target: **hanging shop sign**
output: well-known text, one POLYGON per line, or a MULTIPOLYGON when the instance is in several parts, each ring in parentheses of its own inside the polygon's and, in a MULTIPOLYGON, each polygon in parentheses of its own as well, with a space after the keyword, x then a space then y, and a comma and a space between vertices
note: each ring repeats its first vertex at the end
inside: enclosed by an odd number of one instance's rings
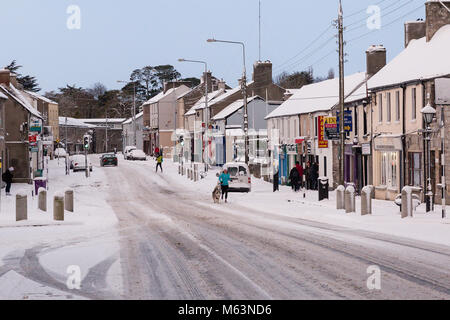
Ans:
MULTIPOLYGON (((351 132, 353 128, 352 114, 352 110, 345 110, 344 113, 344 130, 347 132, 351 132)), ((337 125, 338 129, 340 125, 340 119, 339 112, 337 112, 337 125)))
POLYGON ((29 131, 34 132, 36 132, 40 133, 42 130, 42 121, 40 119, 36 118, 31 118, 30 121, 30 126, 29 131))
POLYGON ((286 153, 291 155, 292 154, 297 154, 297 145, 293 144, 295 145, 286 145, 286 153))
POLYGON ((30 132, 28 137, 30 145, 31 144, 36 144, 37 142, 37 138, 38 134, 36 133, 34 133, 30 132))
POLYGON ((361 145, 361 149, 362 155, 371 155, 371 144, 369 143, 365 143, 361 145))
POLYGON ((325 118, 324 116, 319 116, 318 118, 317 116, 318 126, 318 148, 328 148, 328 142, 325 138, 324 122, 325 118))
POLYGON ((337 118, 335 117, 325 117, 324 119, 324 123, 325 139, 328 140, 339 140, 339 133, 338 129, 337 118))

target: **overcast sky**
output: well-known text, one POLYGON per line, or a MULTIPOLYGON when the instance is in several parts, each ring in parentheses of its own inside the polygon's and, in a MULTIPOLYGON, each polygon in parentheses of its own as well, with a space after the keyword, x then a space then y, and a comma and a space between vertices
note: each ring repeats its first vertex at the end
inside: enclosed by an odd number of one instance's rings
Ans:
MULTIPOLYGON (((14 58, 24 67, 22 73, 36 76, 44 92, 71 84, 88 87, 97 82, 103 83, 110 89, 120 88, 116 80, 127 80, 132 70, 148 65, 172 64, 181 72, 183 77, 200 76, 203 67, 197 64, 179 63, 178 58, 207 60, 214 76, 225 79, 231 86, 235 86, 242 72, 242 51, 239 46, 207 43, 206 38, 213 38, 245 42, 247 51, 247 71, 251 78, 252 65, 258 58, 258 0, 94 0, 16 0, 2 2, 0 24, 2 32, 0 48, 0 67, 6 66, 14 58), (77 5, 81 11, 81 29, 72 30, 67 29, 67 8, 71 5, 77 5)), ((291 72, 305 69, 312 64, 316 76, 325 76, 331 67, 337 71, 338 55, 332 50, 337 48, 336 39, 329 40, 336 32, 335 28, 327 28, 337 16, 338 0, 262 0, 262 60, 272 60, 274 67, 274 77, 283 70, 291 72), (324 35, 308 49, 307 45, 322 34, 324 35)), ((345 38, 348 42, 346 48, 347 55, 346 74, 365 70, 365 50, 372 44, 384 44, 388 51, 388 61, 404 48, 404 21, 425 17, 424 0, 343 0, 344 24, 348 26, 345 38), (366 13, 368 6, 378 4, 381 9, 381 28, 370 30, 365 21, 370 15, 366 13)))

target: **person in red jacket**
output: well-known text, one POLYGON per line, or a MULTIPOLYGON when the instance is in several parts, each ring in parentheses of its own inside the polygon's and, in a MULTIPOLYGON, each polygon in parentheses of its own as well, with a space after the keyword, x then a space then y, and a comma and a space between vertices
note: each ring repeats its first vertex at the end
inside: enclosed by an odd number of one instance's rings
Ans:
POLYGON ((296 162, 296 167, 299 174, 299 182, 301 189, 303 186, 303 176, 304 172, 303 171, 303 167, 301 166, 299 161, 296 162))

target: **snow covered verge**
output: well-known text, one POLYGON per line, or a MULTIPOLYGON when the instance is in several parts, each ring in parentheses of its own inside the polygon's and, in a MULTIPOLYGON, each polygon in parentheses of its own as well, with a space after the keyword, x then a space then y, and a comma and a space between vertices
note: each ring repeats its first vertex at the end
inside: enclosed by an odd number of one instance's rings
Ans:
MULTIPOLYGON (((280 186, 280 191, 274 193, 272 185, 260 179, 252 178, 252 192, 248 194, 230 193, 228 204, 222 203, 218 205, 213 204, 211 193, 217 182, 216 174, 220 169, 209 170, 207 177, 195 183, 185 177, 178 175, 178 165, 170 161, 164 161, 165 177, 174 183, 189 188, 200 196, 201 200, 197 204, 207 206, 218 206, 231 214, 242 215, 252 219, 258 218, 253 211, 257 211, 283 217, 295 218, 325 223, 337 226, 386 234, 450 246, 450 218, 441 219, 441 205, 435 205, 435 213, 426 213, 424 204, 418 207, 412 218, 401 219, 399 207, 391 201, 373 200, 373 214, 368 216, 360 216, 361 197, 356 198, 356 213, 347 214, 342 210, 336 210, 336 199, 335 192, 330 192, 330 199, 318 202, 318 191, 308 191, 303 197, 303 192, 295 193, 288 186, 280 186)), ((450 217, 450 207, 446 216, 450 217)), ((151 160, 148 165, 155 166, 151 160)))
MULTIPOLYGON (((95 167, 90 177, 86 178, 84 172, 65 174, 64 160, 49 161, 48 180, 47 212, 39 211, 37 197, 31 194, 35 186, 24 184, 13 184, 12 197, 5 197, 4 189, 2 192, 0 218, 0 299, 77 299, 86 297, 85 291, 92 272, 102 265, 105 273, 102 278, 108 285, 108 290, 120 294, 122 289, 120 272, 118 235, 116 230, 117 218, 107 202, 107 183, 103 171, 95 167), (57 222, 53 220, 53 196, 64 192, 68 188, 74 190, 74 201, 75 213, 65 211, 65 221, 57 222), (28 197, 28 220, 16 222, 15 209, 15 197, 16 193, 26 193, 28 197), (74 267, 81 272, 81 290, 67 288, 67 282, 70 277, 69 271, 73 273, 74 267), (52 285, 47 284, 43 274, 33 274, 37 269, 53 281, 52 285), (30 265, 25 269, 24 262, 30 265), (108 267, 104 267, 106 260, 108 267)), ((92 156, 91 162, 96 163, 96 157, 92 156)))

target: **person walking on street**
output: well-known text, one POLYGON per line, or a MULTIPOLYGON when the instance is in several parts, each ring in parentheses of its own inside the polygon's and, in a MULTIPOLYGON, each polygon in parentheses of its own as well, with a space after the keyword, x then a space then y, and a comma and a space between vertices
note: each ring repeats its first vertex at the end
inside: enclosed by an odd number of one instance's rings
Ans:
POLYGON ((299 188, 299 173, 296 167, 293 167, 290 172, 290 173, 289 177, 291 186, 294 191, 297 192, 299 188))
POLYGON ((159 147, 156 147, 154 151, 154 156, 157 157, 159 156, 160 152, 160 151, 159 147))
POLYGON ((302 188, 303 186, 303 177, 304 171, 302 166, 301 166, 299 161, 297 161, 296 164, 296 168, 299 174, 299 188, 302 188))
POLYGON ((318 190, 317 186, 319 175, 319 168, 317 163, 315 162, 314 162, 311 167, 311 179, 312 189, 314 190, 318 190))
POLYGON ((156 172, 158 172, 158 166, 161 170, 162 173, 163 171, 162 165, 163 161, 163 157, 162 155, 158 155, 157 157, 157 161, 156 172))
POLYGON ((306 165, 306 167, 304 173, 305 173, 306 189, 309 190, 311 189, 311 180, 310 176, 311 172, 311 165, 309 161, 308 161, 306 165))
POLYGON ((222 197, 221 197, 223 201, 225 195, 225 203, 227 203, 229 186, 229 182, 231 178, 230 174, 228 173, 227 169, 224 169, 222 174, 219 176, 219 180, 221 184, 222 197))
POLYGON ((9 196, 10 196, 11 185, 13 180, 13 175, 14 169, 15 168, 11 167, 9 169, 5 171, 2 176, 2 180, 6 183, 6 195, 9 196))

